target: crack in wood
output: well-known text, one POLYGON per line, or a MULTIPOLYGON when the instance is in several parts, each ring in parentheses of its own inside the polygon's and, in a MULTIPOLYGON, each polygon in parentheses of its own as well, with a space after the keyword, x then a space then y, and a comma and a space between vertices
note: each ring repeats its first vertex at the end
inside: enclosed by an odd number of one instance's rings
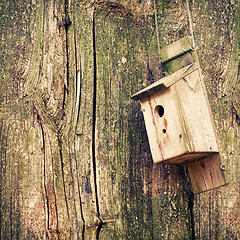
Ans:
MULTIPOLYGON (((0 171, 1 175, 0 196, 0 220, 0 236, 1 240, 3 235, 4 237, 4 228, 6 228, 6 224, 4 227, 4 222, 7 220, 3 221, 4 216, 4 212, 6 215, 6 209, 3 208, 2 202, 4 202, 5 205, 6 203, 6 199, 2 198, 2 195, 5 196, 7 192, 6 188, 7 184, 7 150, 9 143, 8 144, 9 138, 8 140, 9 136, 10 124, 6 127, 2 119, 2 125, 0 133, 1 139, 0 138, 2 145, 1 145, 1 150, 0 152, 2 156, 2 149, 3 151, 3 157, 1 157, 1 169, 0 171), (4 143, 3 141, 4 138, 4 143), (2 191, 3 189, 3 193, 2 191)), ((10 164, 9 167, 10 169, 10 164)))
POLYGON ((63 156, 62 149, 62 143, 60 134, 59 132, 57 136, 58 142, 59 152, 60 156, 61 166, 62 182, 64 191, 64 195, 66 207, 67 212, 68 220, 70 219, 69 210, 68 201, 66 191, 65 177, 64 170, 63 156))
MULTIPOLYGON (((52 173, 53 180, 53 184, 52 188, 53 186, 54 202, 55 207, 56 221, 56 232, 59 240, 59 234, 58 236, 59 230, 58 231, 59 221, 58 213, 57 202, 57 198, 54 183, 55 185, 55 174, 53 170, 52 173)), ((52 159, 52 166, 54 166, 54 162, 53 157, 52 149, 50 137, 49 138, 50 148, 52 159)))
POLYGON ((85 221, 83 213, 83 210, 82 201, 80 187, 80 183, 78 175, 78 165, 76 155, 76 145, 74 141, 74 156, 76 168, 76 172, 77 184, 78 182, 77 186, 79 201, 81 214, 81 218, 83 222, 83 229, 85 226, 85 221))
POLYGON ((43 187, 44 191, 43 196, 45 200, 46 208, 46 231, 49 231, 49 227, 50 219, 49 221, 50 216, 49 211, 50 213, 49 206, 49 200, 47 191, 46 182, 46 150, 45 139, 45 135, 42 123, 39 120, 39 124, 41 129, 42 136, 43 152, 43 187))
POLYGON ((83 224, 83 232, 84 234, 85 225, 85 221, 83 213, 82 198, 81 199, 80 183, 78 173, 78 163, 76 155, 76 141, 75 141, 77 133, 77 129, 79 121, 80 112, 81 104, 81 92, 82 86, 81 82, 82 78, 82 69, 81 54, 79 54, 80 59, 79 60, 80 69, 78 71, 78 60, 77 47, 76 32, 76 28, 75 24, 73 25, 74 31, 74 40, 75 58, 75 62, 76 86, 76 106, 75 104, 77 118, 76 119, 75 131, 74 138, 74 157, 76 170, 77 188, 78 195, 79 201, 79 206, 81 213, 81 217, 83 224))
POLYGON ((192 191, 189 191, 188 203, 189 217, 189 223, 190 221, 189 228, 190 228, 189 231, 190 231, 192 235, 191 234, 191 239, 194 240, 195 238, 195 226, 194 211, 194 195, 192 191))
POLYGON ((92 96, 93 102, 93 107, 92 126, 92 160, 94 179, 95 198, 96 206, 96 212, 97 216, 100 221, 99 227, 102 223, 100 216, 99 206, 98 195, 96 169, 96 112, 97 102, 96 104, 97 98, 97 69, 96 50, 96 45, 95 26, 95 9, 94 7, 93 14, 92 30, 93 52, 93 77, 93 98, 92 96))

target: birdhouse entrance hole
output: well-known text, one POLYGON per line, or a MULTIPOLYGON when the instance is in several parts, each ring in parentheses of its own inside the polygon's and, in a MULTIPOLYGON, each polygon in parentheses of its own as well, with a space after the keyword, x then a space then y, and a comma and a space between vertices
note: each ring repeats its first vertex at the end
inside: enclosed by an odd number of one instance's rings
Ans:
POLYGON ((161 105, 157 105, 159 106, 156 106, 155 110, 160 117, 163 117, 164 113, 164 107, 161 105))
MULTIPOLYGON (((164 115, 164 107, 161 105, 157 105, 155 108, 155 114, 158 119, 160 117, 161 119, 164 115)), ((166 134, 167 131, 166 128, 163 128, 162 131, 163 134, 166 134)), ((164 119, 165 124, 166 126, 166 119, 164 119)))

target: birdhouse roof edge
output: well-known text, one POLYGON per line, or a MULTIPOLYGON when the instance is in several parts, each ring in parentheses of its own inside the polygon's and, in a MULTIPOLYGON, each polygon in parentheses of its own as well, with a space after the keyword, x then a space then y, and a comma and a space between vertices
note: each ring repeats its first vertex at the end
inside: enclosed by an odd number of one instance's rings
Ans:
POLYGON ((193 63, 193 64, 187 66, 173 73, 162 78, 148 86, 141 90, 131 96, 131 98, 135 100, 135 101, 140 100, 143 98, 151 96, 154 93, 158 91, 161 91, 167 88, 168 88, 184 77, 188 75, 192 72, 196 70, 198 68, 197 63, 193 63))

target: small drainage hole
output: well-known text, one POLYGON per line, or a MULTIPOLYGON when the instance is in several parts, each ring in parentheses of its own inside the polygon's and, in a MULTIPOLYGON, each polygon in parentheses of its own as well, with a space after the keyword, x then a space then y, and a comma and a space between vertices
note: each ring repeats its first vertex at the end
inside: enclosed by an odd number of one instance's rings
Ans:
POLYGON ((165 134, 166 133, 166 129, 164 129, 161 131, 165 134))

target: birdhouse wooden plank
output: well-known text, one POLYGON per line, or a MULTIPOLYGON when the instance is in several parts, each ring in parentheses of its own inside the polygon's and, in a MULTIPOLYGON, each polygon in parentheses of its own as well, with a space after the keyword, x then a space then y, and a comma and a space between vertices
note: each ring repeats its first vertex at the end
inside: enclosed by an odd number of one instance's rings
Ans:
POLYGON ((191 36, 186 36, 188 37, 183 38, 160 50, 161 59, 162 63, 164 63, 170 60, 180 56, 187 52, 188 52, 192 49, 191 36))
POLYGON ((196 52, 193 50, 192 45, 192 38, 188 36, 179 40, 160 50, 160 55, 163 67, 163 70, 168 73, 172 73, 184 67, 185 66, 189 65, 197 60, 196 52))
POLYGON ((224 168, 222 170, 221 165, 220 157, 219 153, 214 153, 210 154, 205 157, 196 161, 186 163, 191 180, 192 186, 195 193, 198 193, 217 188, 226 185, 225 179, 223 173, 224 168))
MULTIPOLYGON (((225 181, 223 173, 220 167, 220 157, 217 140, 204 84, 202 80, 199 66, 192 57, 190 62, 183 62, 184 67, 182 67, 171 74, 155 82, 132 96, 134 100, 140 100, 144 118, 153 160, 156 164, 160 162, 175 164, 187 164, 191 179, 194 192, 197 193, 225 185, 225 181)), ((186 39, 183 39, 162 50, 165 56, 164 61, 168 63, 179 57, 192 51, 190 44, 186 44, 186 39)), ((188 36, 187 42, 190 41, 188 36)))

